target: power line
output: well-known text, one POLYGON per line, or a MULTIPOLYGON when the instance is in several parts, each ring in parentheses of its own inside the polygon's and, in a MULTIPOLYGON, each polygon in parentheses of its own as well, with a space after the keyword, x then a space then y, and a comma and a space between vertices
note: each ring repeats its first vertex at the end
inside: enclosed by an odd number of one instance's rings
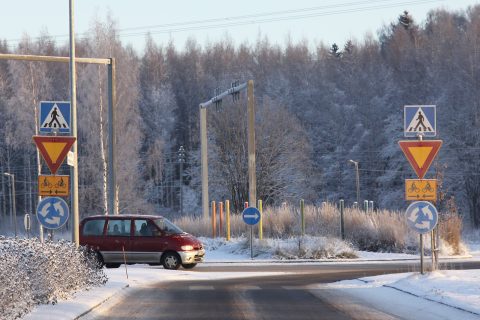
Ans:
MULTIPOLYGON (((445 1, 443 0, 435 0, 405 1, 394 3, 388 3, 392 0, 377 0, 367 1, 363 0, 361 1, 349 2, 332 5, 328 5, 280 11, 268 12, 221 18, 216 18, 200 20, 193 20, 181 22, 157 25, 141 26, 118 29, 118 37, 127 37, 144 36, 148 34, 174 33, 195 30, 200 30, 240 26, 254 23, 257 24, 291 20, 305 19, 310 18, 368 11, 410 5, 419 5, 445 1), (165 30, 135 32, 129 31, 143 30, 162 29, 165 30), (323 12, 309 13, 308 12, 318 11, 323 10, 323 12), (338 8, 347 8, 339 10, 331 10, 338 8), (374 3, 379 3, 375 5, 370 5, 374 3), (368 4, 368 6, 361 6, 368 4)), ((48 38, 58 39, 59 38, 67 38, 68 34, 48 36, 48 38)), ((92 32, 79 33, 80 37, 87 38, 92 32)), ((5 40, 8 42, 19 42, 23 39, 16 39, 5 40)), ((32 40, 37 40, 43 37, 33 37, 32 40)))

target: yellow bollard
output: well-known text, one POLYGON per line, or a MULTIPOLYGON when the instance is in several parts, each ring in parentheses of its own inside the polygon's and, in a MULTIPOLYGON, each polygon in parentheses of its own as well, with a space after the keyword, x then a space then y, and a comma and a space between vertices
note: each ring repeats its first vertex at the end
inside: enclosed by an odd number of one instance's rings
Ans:
POLYGON ((223 202, 219 202, 219 231, 218 233, 221 238, 223 235, 223 202))
POLYGON ((213 200, 211 204, 212 212, 212 238, 215 238, 216 236, 216 202, 214 201, 213 200))
POLYGON ((225 201, 226 217, 226 240, 229 241, 230 239, 230 211, 229 200, 227 200, 225 201))
POLYGON ((262 240, 263 238, 263 215, 262 200, 258 200, 258 209, 260 213, 259 228, 259 240, 262 240))

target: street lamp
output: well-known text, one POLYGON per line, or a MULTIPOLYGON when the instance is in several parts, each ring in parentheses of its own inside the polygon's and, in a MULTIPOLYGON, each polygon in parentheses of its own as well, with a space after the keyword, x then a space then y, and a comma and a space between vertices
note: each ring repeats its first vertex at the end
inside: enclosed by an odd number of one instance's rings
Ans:
POLYGON ((13 209, 14 225, 15 237, 17 237, 17 226, 16 207, 16 202, 15 197, 16 199, 15 188, 15 179, 14 174, 6 173, 3 174, 11 179, 11 187, 12 185, 11 194, 11 205, 13 209))
POLYGON ((359 205, 360 192, 359 179, 359 168, 358 166, 359 162, 350 159, 349 162, 353 163, 355 165, 356 175, 356 187, 357 201, 357 205, 359 205))
POLYGON ((180 167, 180 213, 182 217, 183 215, 183 165, 185 162, 185 150, 183 146, 180 146, 179 150, 178 151, 178 160, 180 167))

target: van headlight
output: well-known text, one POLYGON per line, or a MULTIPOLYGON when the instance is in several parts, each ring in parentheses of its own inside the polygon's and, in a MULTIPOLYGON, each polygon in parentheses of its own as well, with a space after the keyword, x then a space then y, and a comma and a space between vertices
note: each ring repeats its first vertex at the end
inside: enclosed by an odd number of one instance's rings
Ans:
POLYGON ((193 246, 191 245, 183 245, 185 246, 181 246, 181 249, 185 251, 188 251, 193 250, 193 246))

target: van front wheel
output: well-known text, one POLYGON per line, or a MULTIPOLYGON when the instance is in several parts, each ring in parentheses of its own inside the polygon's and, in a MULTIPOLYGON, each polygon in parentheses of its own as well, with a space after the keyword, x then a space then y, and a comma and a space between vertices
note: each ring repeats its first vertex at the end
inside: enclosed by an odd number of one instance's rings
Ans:
POLYGON ((178 254, 171 252, 167 252, 163 257, 163 259, 162 264, 165 269, 173 270, 177 270, 180 267, 181 263, 180 256, 179 258, 178 254))

